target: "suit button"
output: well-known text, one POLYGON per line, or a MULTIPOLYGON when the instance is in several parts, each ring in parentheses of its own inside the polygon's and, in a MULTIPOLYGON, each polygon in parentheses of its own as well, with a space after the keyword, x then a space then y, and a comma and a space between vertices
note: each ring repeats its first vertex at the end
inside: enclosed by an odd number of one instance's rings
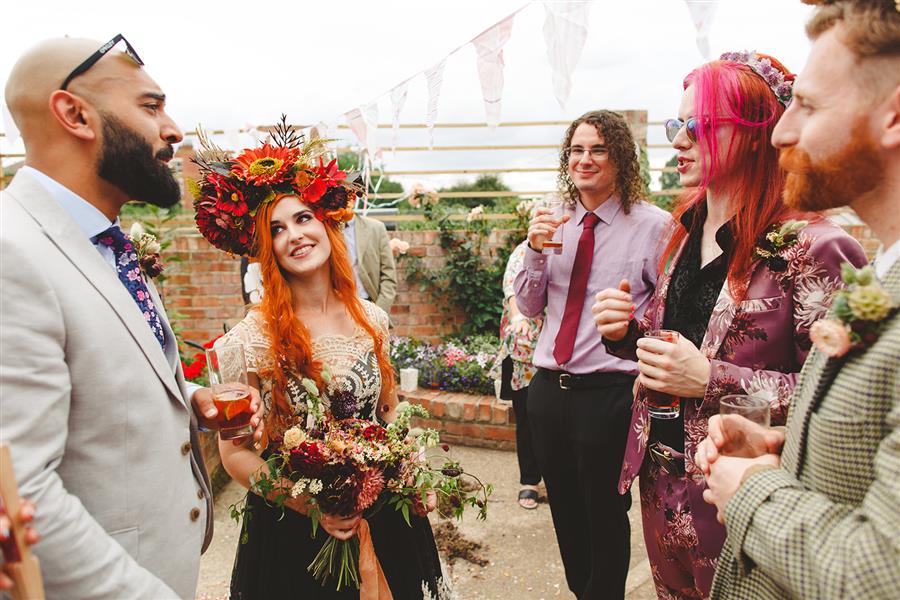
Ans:
POLYGON ((197 495, 198 499, 203 499, 205 496, 204 492, 201 488, 197 491, 197 495))
POLYGON ((199 508, 196 507, 190 510, 190 517, 191 521, 197 521, 199 517, 201 512, 199 508))
POLYGON ((181 447, 181 451, 183 455, 187 455, 191 452, 192 446, 190 442, 189 441, 184 443, 181 447))

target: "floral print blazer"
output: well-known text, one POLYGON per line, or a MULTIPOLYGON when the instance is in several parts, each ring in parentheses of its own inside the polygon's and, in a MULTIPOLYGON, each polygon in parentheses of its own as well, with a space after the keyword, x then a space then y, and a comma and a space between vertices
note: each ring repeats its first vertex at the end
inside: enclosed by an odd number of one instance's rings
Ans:
MULTIPOLYGON (((710 377, 704 398, 686 399, 683 403, 685 438, 685 465, 687 474, 697 489, 696 500, 702 505, 703 476, 692 460, 697 446, 707 434, 707 420, 719 412, 719 397, 731 393, 744 393, 767 397, 771 404, 772 424, 784 424, 794 384, 811 346, 808 330, 815 321, 825 316, 834 292, 843 287, 839 269, 845 260, 860 268, 868 262, 858 242, 836 225, 825 219, 818 219, 796 230, 796 241, 777 250, 772 258, 758 259, 751 265, 749 285, 744 300, 736 302, 725 283, 715 305, 700 350, 711 362, 710 377)), ((683 243, 660 277, 644 318, 633 326, 623 341, 608 345, 610 352, 624 358, 635 360, 636 343, 646 330, 660 327, 664 320, 666 298, 672 272, 684 248, 683 243)), ((649 436, 650 420, 643 388, 639 388, 635 401, 619 485, 619 493, 626 493, 640 470, 649 436)))

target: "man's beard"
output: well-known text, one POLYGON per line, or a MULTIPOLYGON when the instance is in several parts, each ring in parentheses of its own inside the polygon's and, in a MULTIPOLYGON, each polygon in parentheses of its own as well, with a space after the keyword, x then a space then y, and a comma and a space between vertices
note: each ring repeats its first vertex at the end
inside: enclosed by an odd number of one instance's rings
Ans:
MULTIPOLYGON (((795 147, 788 148, 782 151, 779 161, 780 166, 788 172, 783 195, 785 204, 792 208, 803 211, 822 211, 852 204, 857 198, 879 186, 884 178, 883 162, 871 137, 866 133, 857 136, 842 149, 814 164, 808 153, 795 147)), ((863 131, 861 122, 855 131, 863 131)))
POLYGON ((152 146, 144 139, 116 118, 107 114, 103 114, 103 145, 98 166, 98 175, 124 192, 130 199, 166 208, 173 206, 179 202, 181 197, 180 185, 166 164, 162 160, 171 159, 174 154, 173 146, 168 146, 154 154, 152 146))

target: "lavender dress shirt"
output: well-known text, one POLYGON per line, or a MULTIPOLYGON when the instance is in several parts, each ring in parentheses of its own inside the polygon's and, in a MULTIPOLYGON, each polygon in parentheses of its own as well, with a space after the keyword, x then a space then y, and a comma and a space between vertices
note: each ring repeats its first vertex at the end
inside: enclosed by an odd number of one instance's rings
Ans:
POLYGON ((539 367, 579 374, 598 372, 613 372, 637 374, 637 363, 608 354, 594 325, 591 309, 597 292, 610 287, 617 287, 622 278, 628 278, 636 305, 635 318, 641 318, 657 282, 659 257, 668 238, 673 222, 670 214, 644 201, 633 205, 629 214, 625 214, 618 198, 613 196, 594 211, 600 221, 595 227, 594 255, 584 303, 571 359, 563 365, 558 365, 553 356, 553 349, 565 307, 572 268, 586 210, 580 202, 566 212, 574 216, 563 227, 563 249, 560 255, 546 255, 527 248, 523 268, 516 276, 514 286, 518 308, 526 316, 533 317, 548 309, 534 356, 534 364, 539 367))

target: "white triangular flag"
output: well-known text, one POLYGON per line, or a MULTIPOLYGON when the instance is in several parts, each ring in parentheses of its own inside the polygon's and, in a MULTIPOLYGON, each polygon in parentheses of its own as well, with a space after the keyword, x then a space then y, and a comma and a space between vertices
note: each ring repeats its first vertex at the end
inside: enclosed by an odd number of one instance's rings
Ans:
POLYGON ((588 32, 587 24, 590 2, 561 3, 544 1, 545 17, 543 32, 548 59, 551 65, 554 94, 561 107, 564 108, 570 94, 572 85, 572 75, 581 56, 588 32))
POLYGON ((698 49, 705 60, 710 60, 710 47, 708 38, 712 23, 718 4, 718 0, 686 0, 687 6, 689 10, 691 18, 696 30, 696 42, 698 49))
POLYGON ((501 104, 504 81, 504 70, 503 48, 511 36, 514 14, 506 18, 472 40, 476 51, 478 72, 481 85, 486 114, 486 122, 492 128, 497 126, 500 122, 501 104))
POLYGON ((400 113, 406 101, 408 88, 408 80, 393 89, 390 93, 390 98, 392 105, 392 142, 391 140, 392 151, 396 152, 397 141, 399 132, 400 118, 400 113))
POLYGON ((428 95, 428 99, 426 115, 426 124, 429 136, 429 149, 433 148, 433 130, 437 119, 438 105, 444 70, 446 63, 446 58, 445 58, 425 72, 428 95))

